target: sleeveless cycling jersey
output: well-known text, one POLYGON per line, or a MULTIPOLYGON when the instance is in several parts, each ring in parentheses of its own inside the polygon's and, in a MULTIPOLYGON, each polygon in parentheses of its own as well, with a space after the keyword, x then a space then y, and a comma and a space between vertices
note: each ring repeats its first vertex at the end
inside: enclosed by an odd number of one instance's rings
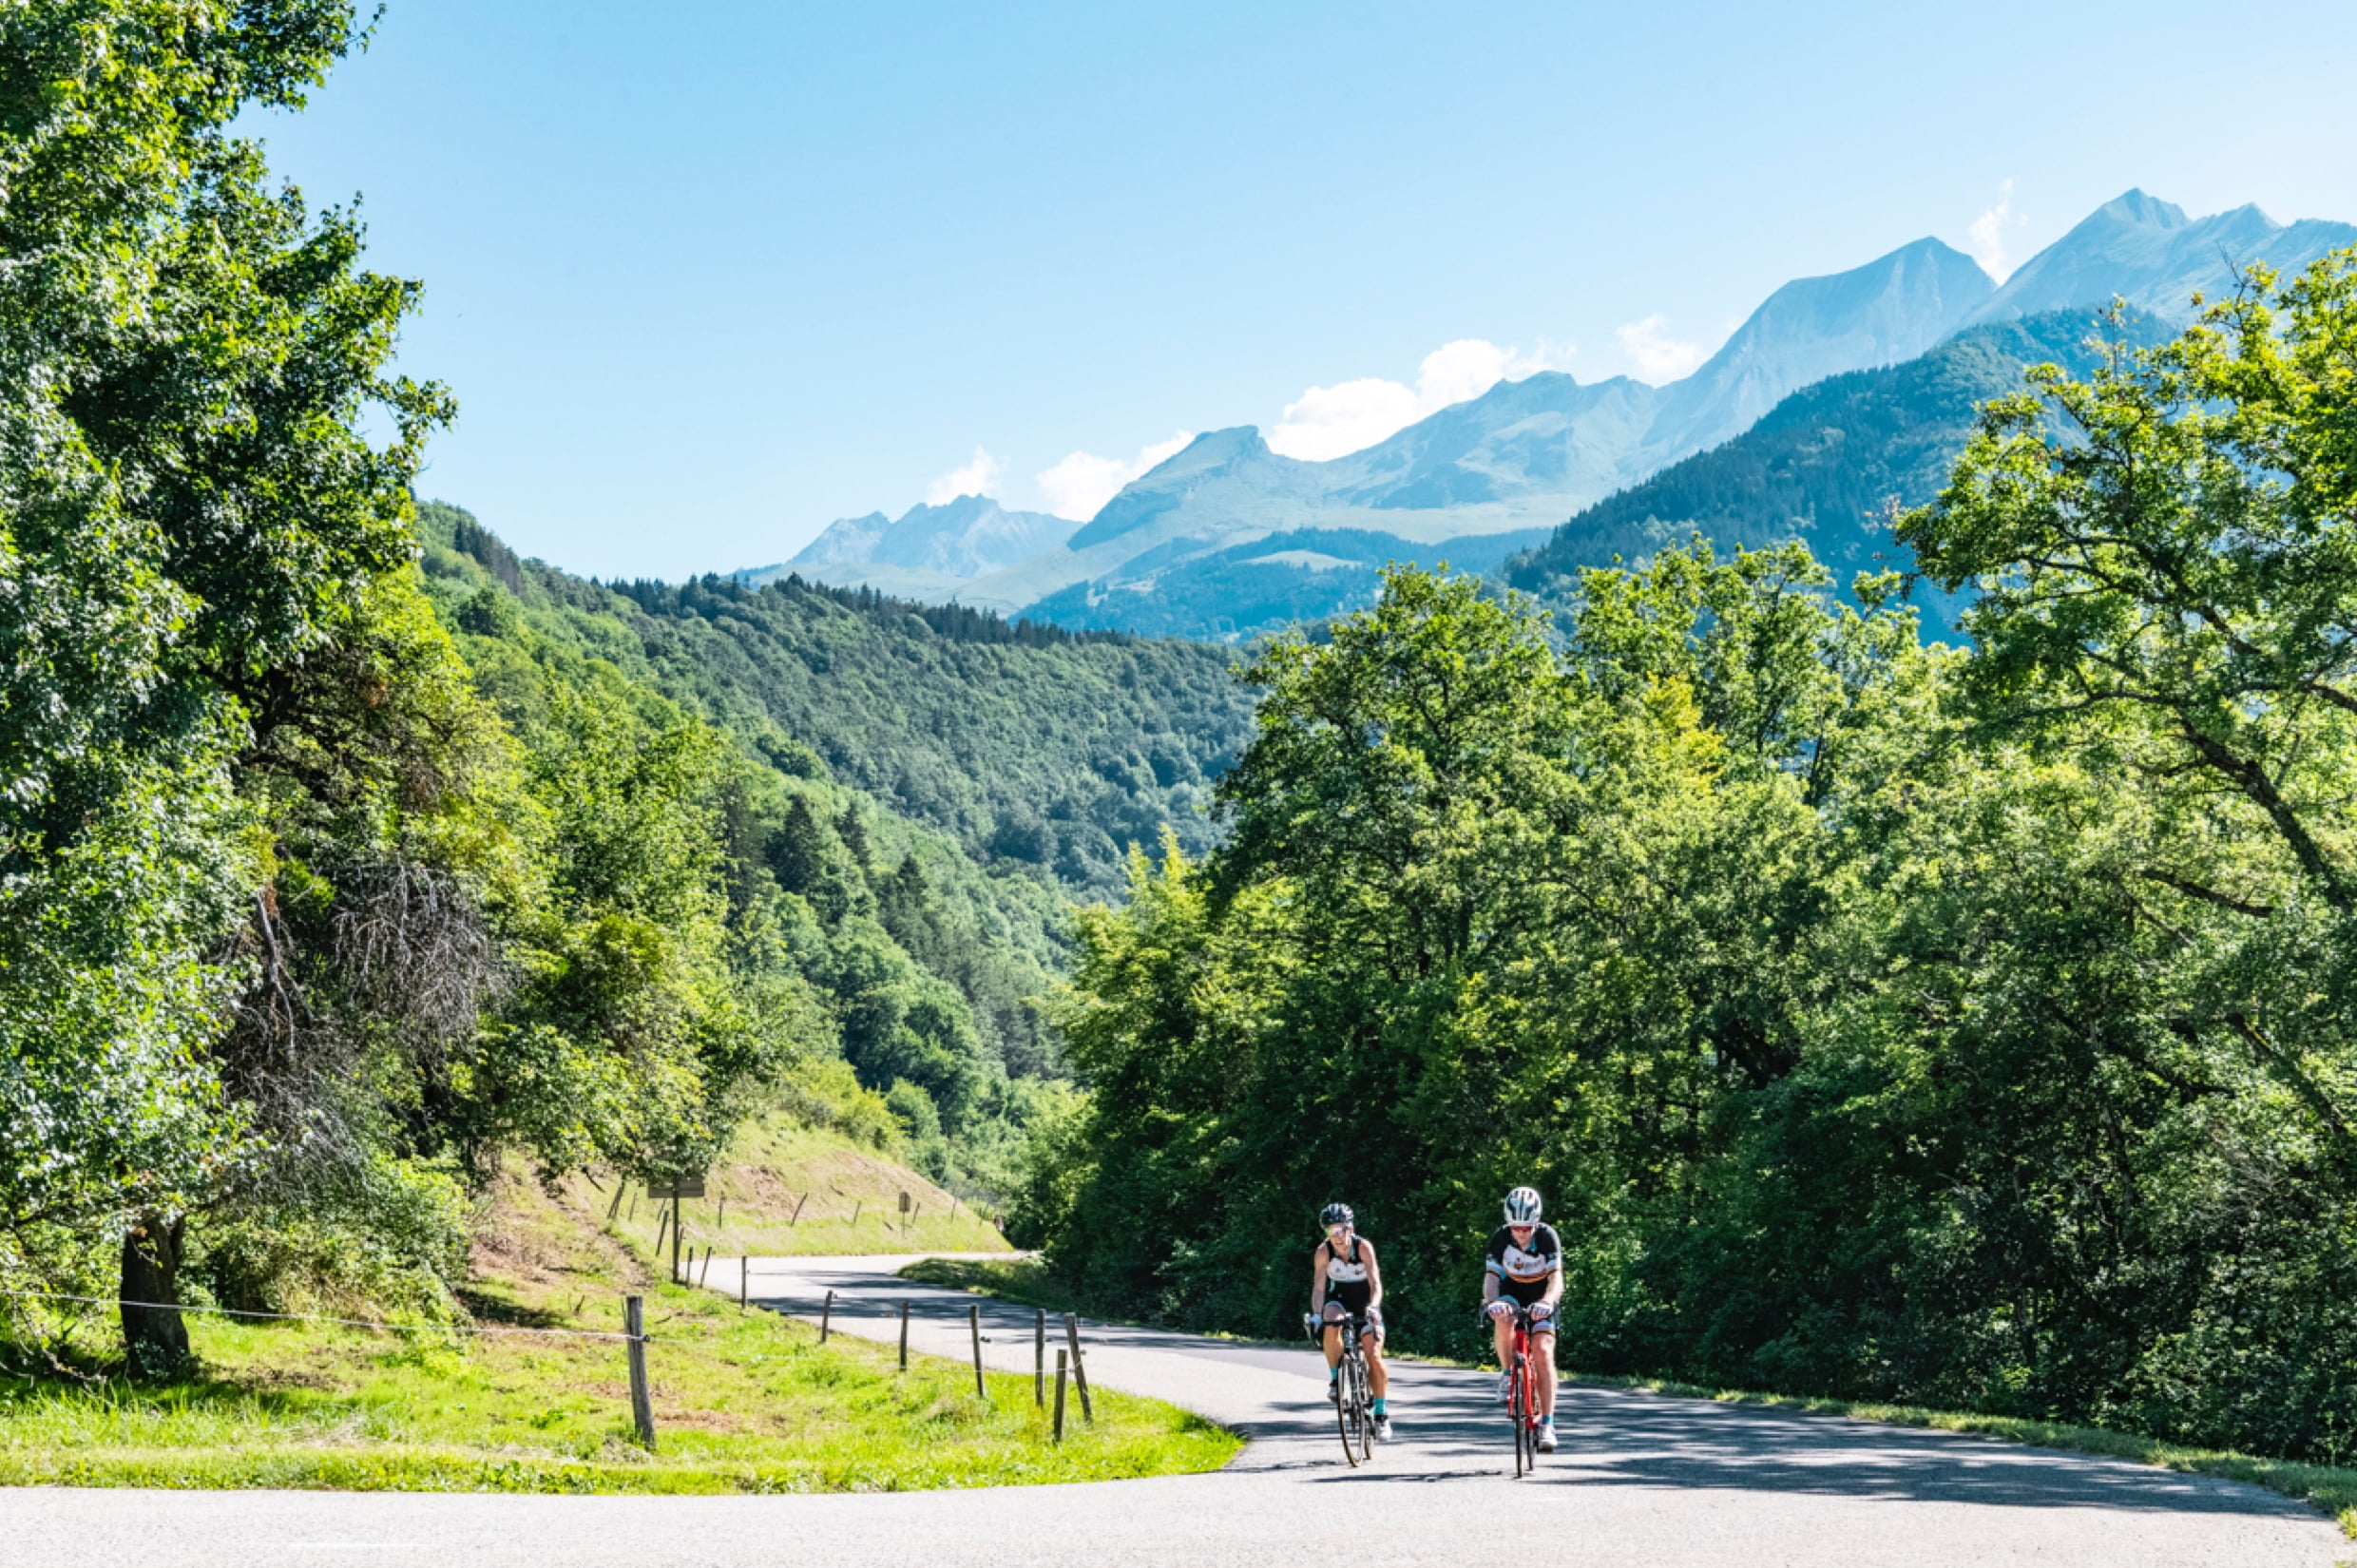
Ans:
POLYGON ((1367 1264, 1361 1256, 1361 1239, 1353 1235, 1348 1258, 1335 1253, 1330 1240, 1321 1244, 1326 1255, 1327 1299, 1341 1306, 1353 1315, 1366 1313, 1372 1292, 1367 1264))

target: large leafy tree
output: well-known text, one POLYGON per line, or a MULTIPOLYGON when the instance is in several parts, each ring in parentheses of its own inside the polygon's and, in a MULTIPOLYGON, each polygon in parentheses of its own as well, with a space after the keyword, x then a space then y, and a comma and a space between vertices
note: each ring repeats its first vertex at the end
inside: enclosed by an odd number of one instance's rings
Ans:
MULTIPOLYGON (((0 10, 0 652, 10 670, 0 719, 0 924, 8 932, 0 1014, 8 1104, 0 1138, 0 1205, 28 1256, 61 1227, 122 1229, 126 1297, 169 1301, 184 1209, 240 1153, 239 1119, 200 1059, 231 994, 220 943, 262 870, 238 835, 228 769, 296 672, 357 614, 365 587, 407 561, 407 488, 422 434, 448 411, 441 394, 385 372, 414 287, 361 269, 357 223, 346 214, 309 215, 297 195, 268 186, 257 147, 229 129, 246 107, 294 105, 353 39, 350 7, 322 0, 64 0, 0 10), (395 437, 380 446, 361 430, 369 408, 389 409, 395 437)), ((181 1348, 176 1316, 127 1312, 133 1344, 168 1359, 181 1348)))
POLYGON ((1980 645, 1963 685, 1973 719, 1990 733, 2078 756, 2155 801, 2171 825, 2126 873, 2148 887, 2232 916, 2243 961, 2226 966, 2185 1027, 2229 1032, 2298 1097, 2343 1167, 2357 1173, 2357 999, 2348 990, 2348 921, 2357 915, 2357 846, 2348 807, 2357 756, 2357 253, 2338 253, 2286 284, 2262 268, 2172 344, 2119 354, 2086 382, 2043 367, 2026 393, 1992 406, 1942 496, 1901 526, 1927 572, 1982 595, 1965 621, 1980 645), (2289 960, 2320 980, 2313 990, 2269 985, 2266 970, 2289 960))

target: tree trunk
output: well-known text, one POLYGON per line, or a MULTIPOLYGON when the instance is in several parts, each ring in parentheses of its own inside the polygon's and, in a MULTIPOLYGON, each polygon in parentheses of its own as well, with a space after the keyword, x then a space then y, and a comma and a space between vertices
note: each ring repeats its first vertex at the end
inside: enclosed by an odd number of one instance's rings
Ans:
POLYGON ((177 1280, 184 1219, 148 1216, 134 1223, 125 1236, 122 1260, 120 1302, 121 1318, 127 1357, 134 1372, 150 1377, 172 1377, 183 1372, 190 1359, 189 1340, 177 1300, 177 1280))

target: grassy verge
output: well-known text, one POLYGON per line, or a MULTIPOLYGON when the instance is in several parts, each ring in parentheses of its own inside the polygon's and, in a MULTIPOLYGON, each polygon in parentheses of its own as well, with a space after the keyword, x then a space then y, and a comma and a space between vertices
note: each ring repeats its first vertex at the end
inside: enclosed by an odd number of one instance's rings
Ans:
POLYGON ((2231 1451, 2204 1449, 2102 1428, 2010 1417, 1947 1412, 1913 1406, 1754 1393, 1654 1379, 1576 1377, 1566 1373, 1566 1380, 1735 1404, 1756 1405, 1843 1416, 1888 1425, 1980 1434, 2032 1445, 2094 1454, 2251 1483, 2309 1502, 2336 1518, 2346 1533, 2357 1539, 2357 1469, 2252 1457, 2231 1451))
POLYGON ((956 1289, 1057 1312, 1075 1310, 1071 1301, 1051 1286, 1038 1259, 1019 1256, 1003 1259, 945 1258, 923 1258, 897 1271, 898 1276, 919 1283, 956 1289))
POLYGON ((650 1457, 633 1444, 623 1350, 619 1342, 502 1335, 386 1334, 313 1325, 266 1325, 191 1317, 204 1375, 168 1386, 62 1380, 0 1384, 0 1483, 637 1493, 795 1492, 910 1489, 1101 1480, 1217 1468, 1240 1446, 1233 1435, 1169 1405, 1104 1390, 1092 1427, 1074 1423, 1058 1447, 1025 1375, 991 1374, 986 1405, 966 1364, 917 1356, 899 1373, 892 1348, 839 1336, 819 1347, 813 1328, 654 1280, 621 1238, 597 1230, 597 1212, 512 1181, 486 1229, 470 1307, 482 1324, 617 1329, 625 1291, 646 1295, 658 1452, 650 1457))
MULTIPOLYGON (((722 1160, 706 1177, 706 1197, 682 1201, 686 1246, 717 1248, 719 1256, 753 1255, 869 1254, 917 1252, 1006 1252, 1009 1246, 992 1222, 915 1172, 834 1135, 803 1127, 780 1115, 744 1125, 722 1160), (911 1209, 905 1217, 897 1205, 902 1192, 910 1195, 911 1209)), ((650 1250, 661 1224, 660 1206, 633 1190, 615 1223, 638 1244, 650 1250)), ((571 1194, 580 1202, 608 1202, 584 1179, 571 1194)))

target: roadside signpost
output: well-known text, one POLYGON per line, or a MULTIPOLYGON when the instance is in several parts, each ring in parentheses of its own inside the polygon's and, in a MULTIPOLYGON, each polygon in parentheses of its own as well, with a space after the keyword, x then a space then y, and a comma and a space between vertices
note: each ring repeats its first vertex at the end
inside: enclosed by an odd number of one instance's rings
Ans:
MULTIPOLYGON (((704 1179, 701 1174, 694 1176, 680 1177, 669 1182, 649 1183, 647 1191, 649 1197, 658 1200, 668 1198, 672 1202, 670 1230, 671 1249, 671 1276, 674 1283, 680 1282, 680 1201, 685 1198, 702 1198, 705 1195, 704 1179)), ((658 1249, 661 1245, 659 1234, 658 1249)))

